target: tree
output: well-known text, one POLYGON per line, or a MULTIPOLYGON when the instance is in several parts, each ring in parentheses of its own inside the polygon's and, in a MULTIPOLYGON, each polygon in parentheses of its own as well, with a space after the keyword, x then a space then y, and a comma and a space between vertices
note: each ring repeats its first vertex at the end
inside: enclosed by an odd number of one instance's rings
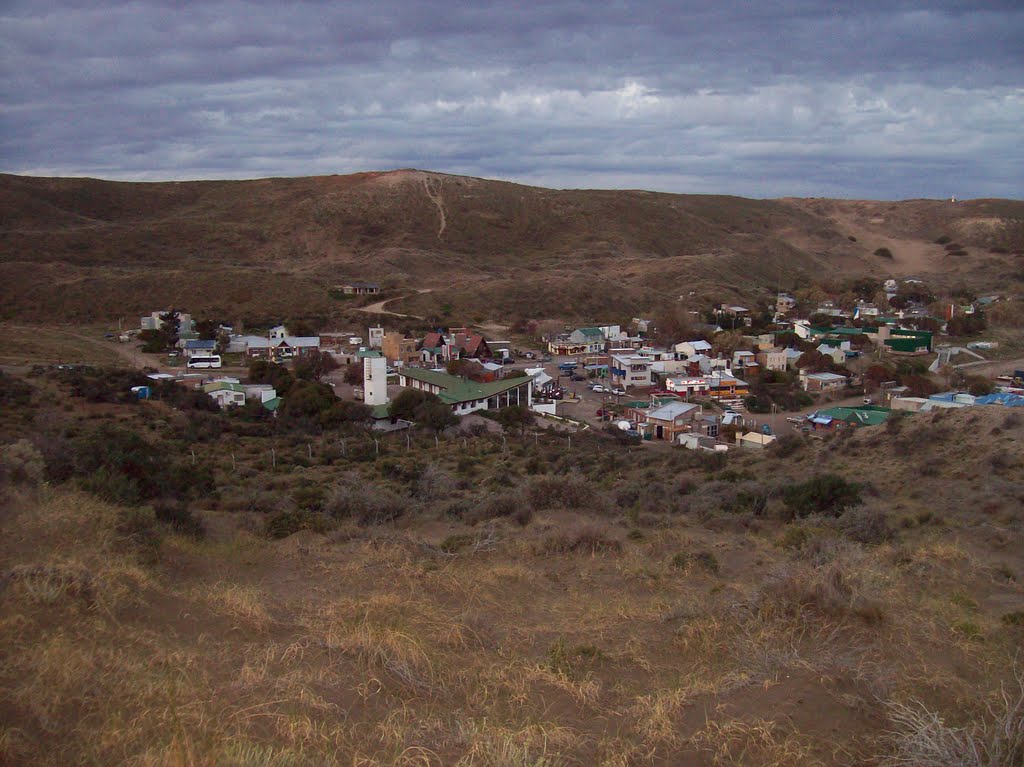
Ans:
POLYGON ((389 406, 389 415, 394 418, 410 421, 414 421, 416 409, 425 401, 427 397, 434 396, 424 391, 417 389, 404 389, 391 402, 389 406))
POLYGON ((249 367, 249 378, 251 382, 255 383, 272 385, 280 396, 289 392, 295 380, 287 368, 282 365, 266 360, 259 359, 253 361, 249 367))
POLYGON ((713 350, 717 353, 728 357, 743 347, 743 332, 739 330, 721 331, 715 335, 712 341, 713 350))
POLYGON ((281 414, 286 420, 299 421, 308 421, 319 420, 320 416, 331 408, 338 401, 330 386, 312 381, 301 380, 294 383, 290 388, 280 410, 281 414))
POLYGON ((349 400, 338 399, 325 411, 321 415, 321 423, 326 426, 336 426, 342 423, 364 423, 370 420, 372 413, 372 408, 362 403, 349 400))
POLYGON ((216 349, 218 355, 221 355, 225 354, 230 344, 230 334, 225 330, 221 330, 217 333, 216 340, 217 344, 216 349))
POLYGON ((296 377, 305 380, 320 381, 326 374, 338 368, 338 364, 330 353, 315 350, 296 359, 294 367, 296 377))
POLYGON ((200 340, 216 340, 218 335, 218 330, 217 325, 213 320, 205 319, 197 322, 195 328, 200 340))
POLYGON ((438 434, 448 427, 456 425, 460 419, 453 412, 451 407, 433 395, 430 396, 415 409, 414 419, 417 424, 429 429, 438 434))
POLYGON ((518 429, 520 434, 524 434, 527 427, 533 423, 533 415, 527 406, 521 405, 502 407, 496 414, 497 420, 508 433, 518 429))
POLYGON ((477 364, 468 360, 462 358, 449 360, 446 366, 446 372, 450 375, 465 378, 471 378, 475 373, 479 373, 481 369, 477 364))
POLYGON ((682 306, 677 304, 670 307, 662 314, 655 318, 653 339, 657 343, 664 345, 674 344, 686 340, 695 340, 692 329, 692 315, 682 306))
POLYGON ((394 418, 410 421, 432 430, 437 433, 458 422, 458 418, 452 412, 450 406, 440 400, 436 395, 417 389, 405 389, 392 401, 389 407, 389 415, 394 418))
POLYGON ((308 337, 316 336, 316 331, 309 322, 302 320, 290 320, 285 323, 289 336, 308 337))
POLYGON ((345 383, 353 386, 357 386, 363 384, 364 376, 363 364, 361 361, 347 365, 344 370, 343 375, 343 379, 345 383))
POLYGON ((164 340, 165 348, 173 347, 178 341, 180 337, 180 312, 172 308, 171 310, 160 315, 161 325, 159 332, 164 340))

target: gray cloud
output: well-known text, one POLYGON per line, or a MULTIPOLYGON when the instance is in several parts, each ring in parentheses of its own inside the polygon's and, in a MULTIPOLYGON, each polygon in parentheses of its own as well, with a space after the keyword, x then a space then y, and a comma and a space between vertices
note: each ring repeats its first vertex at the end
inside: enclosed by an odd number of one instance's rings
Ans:
POLYGON ((829 2, 552 2, 525 9, 509 2, 248 2, 216 0, 182 9, 178 3, 143 0, 123 3, 8 2, 0 20, 0 167, 9 172, 153 180, 337 173, 411 166, 557 186, 626 187, 755 195, 826 195, 862 197, 1021 196, 1024 159, 1019 125, 1024 124, 1024 10, 1018 3, 864 2, 839 9, 829 2))

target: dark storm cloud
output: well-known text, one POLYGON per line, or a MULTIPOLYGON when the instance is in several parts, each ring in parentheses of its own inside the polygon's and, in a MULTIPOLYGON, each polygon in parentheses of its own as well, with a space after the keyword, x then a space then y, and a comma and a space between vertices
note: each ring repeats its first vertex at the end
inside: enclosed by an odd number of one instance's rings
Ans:
POLYGON ((788 3, 555 2, 523 7, 507 2, 246 2, 215 0, 191 5, 143 0, 123 3, 8 3, 0 20, 1 167, 12 172, 146 179, 316 174, 411 166, 558 186, 639 187, 679 191, 888 197, 1021 195, 1024 155, 1019 136, 1024 117, 1024 10, 1016 3, 788 3))

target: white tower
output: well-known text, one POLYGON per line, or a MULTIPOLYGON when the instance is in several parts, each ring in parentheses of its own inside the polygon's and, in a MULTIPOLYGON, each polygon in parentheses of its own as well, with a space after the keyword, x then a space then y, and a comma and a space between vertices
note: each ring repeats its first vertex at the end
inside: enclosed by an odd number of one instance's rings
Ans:
POLYGON ((363 358, 364 372, 364 404, 371 406, 382 405, 388 403, 387 382, 387 360, 382 356, 372 356, 363 358))

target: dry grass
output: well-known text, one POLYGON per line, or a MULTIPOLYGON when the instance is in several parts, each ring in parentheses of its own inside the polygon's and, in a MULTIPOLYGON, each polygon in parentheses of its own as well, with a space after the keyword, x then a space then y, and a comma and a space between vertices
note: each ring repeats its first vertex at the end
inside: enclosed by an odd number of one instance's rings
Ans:
MULTIPOLYGON (((244 514, 209 513, 206 540, 163 537, 153 564, 142 565, 117 534, 121 511, 85 495, 47 487, 16 499, 0 519, 0 556, 8 576, 0 607, 0 711, 0 759, 12 764, 259 765, 537 765, 754 764, 783 765, 910 764, 929 738, 960 759, 957 743, 976 743, 987 767, 1006 767, 1019 733, 1020 699, 996 694, 1021 640, 1021 627, 999 619, 1020 601, 1020 583, 992 577, 992 537, 999 535, 998 561, 1023 573, 1018 523, 945 506, 946 526, 921 525, 899 532, 895 540, 865 545, 847 540, 840 525, 810 524, 799 547, 778 547, 784 526, 766 519, 738 534, 713 516, 706 524, 694 515, 650 517, 640 537, 628 538, 623 520, 553 510, 524 528, 506 518, 476 526, 426 513, 383 528, 349 525, 339 534, 272 541, 254 536, 244 514), (713 553, 720 569, 672 566, 680 551, 713 553), (954 627, 970 620, 981 634, 968 639, 954 627), (453 536, 465 536, 454 555, 441 544, 453 536)), ((880 473, 874 478, 898 514, 918 512, 901 493, 902 477, 880 473)), ((309 471, 270 477, 285 489, 314 475, 309 471)), ((327 484, 339 481, 337 468, 319 467, 327 484)), ((742 457, 738 469, 758 470, 757 457, 742 457)), ((1005 477, 999 488, 1009 497, 1021 490, 1005 477)))
POLYGON ((916 699, 904 704, 895 700, 888 703, 888 713, 893 729, 884 737, 890 753, 881 761, 888 767, 1006 767, 1017 767, 1024 763, 1024 675, 1018 668, 1013 688, 1001 690, 995 701, 988 705, 983 719, 964 726, 948 725, 940 714, 916 699))
POLYGON ((788 727, 773 721, 760 719, 747 723, 736 718, 710 722, 692 738, 693 744, 702 751, 709 754, 713 765, 725 767, 754 764, 765 767, 818 767, 824 763, 815 755, 812 747, 806 739, 788 727))

